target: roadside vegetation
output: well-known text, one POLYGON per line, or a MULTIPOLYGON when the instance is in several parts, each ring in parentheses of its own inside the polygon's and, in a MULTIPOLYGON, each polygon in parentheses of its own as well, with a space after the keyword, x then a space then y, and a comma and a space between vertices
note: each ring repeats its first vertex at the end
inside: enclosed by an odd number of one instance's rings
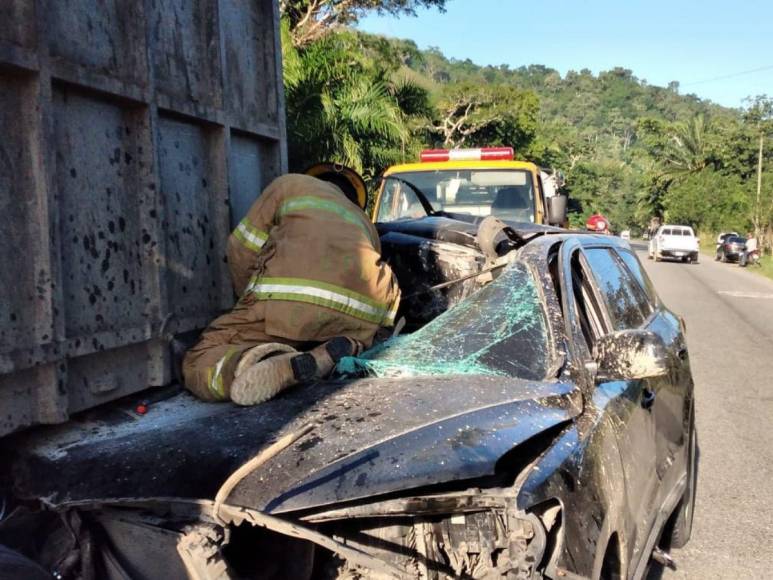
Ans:
POLYGON ((517 156, 563 171, 567 178, 572 224, 580 226, 591 213, 604 212, 616 230, 632 229, 635 234, 646 228, 651 217, 692 226, 700 232, 755 229, 771 246, 773 231, 773 98, 762 96, 750 98, 745 109, 729 109, 681 92, 678 81, 663 87, 652 86, 628 69, 617 68, 594 75, 589 70, 571 71, 563 76, 547 66, 478 66, 470 61, 449 59, 437 49, 420 50, 413 41, 367 35, 350 28, 368 10, 410 15, 417 7, 444 8, 445 0, 296 0, 281 2, 291 169, 300 170, 317 161, 333 159, 354 167, 372 182, 389 164, 414 159, 423 147, 515 146, 517 156), (758 169, 763 167, 758 194, 758 169))
POLYGON ((760 270, 761 274, 773 280, 773 256, 762 256, 762 266, 760 270))

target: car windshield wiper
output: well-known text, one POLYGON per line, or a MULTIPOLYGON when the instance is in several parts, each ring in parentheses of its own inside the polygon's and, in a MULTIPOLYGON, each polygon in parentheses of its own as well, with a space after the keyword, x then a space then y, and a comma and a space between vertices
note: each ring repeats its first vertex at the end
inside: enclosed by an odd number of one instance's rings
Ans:
POLYGON ((405 185, 416 195, 424 210, 428 216, 435 216, 443 214, 434 209, 423 192, 414 184, 402 178, 390 175, 382 178, 384 181, 389 180, 394 180, 405 185))

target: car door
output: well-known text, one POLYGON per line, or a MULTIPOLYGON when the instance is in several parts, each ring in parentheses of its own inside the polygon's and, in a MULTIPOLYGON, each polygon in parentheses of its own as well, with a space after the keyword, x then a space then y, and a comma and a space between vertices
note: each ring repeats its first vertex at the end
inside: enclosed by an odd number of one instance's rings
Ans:
POLYGON ((665 497, 675 484, 682 472, 681 467, 676 459, 686 451, 686 439, 690 419, 693 384, 686 341, 683 331, 683 322, 660 303, 652 283, 636 257, 631 251, 617 247, 616 252, 638 284, 639 298, 643 308, 652 308, 653 314, 647 322, 647 328, 660 336, 669 353, 669 371, 667 375, 650 382, 655 398, 652 408, 655 424, 656 458, 656 472, 662 483, 659 495, 659 503, 665 502, 665 497))
MULTIPOLYGON (((625 535, 635 557, 640 552, 647 538, 652 521, 653 505, 656 500, 657 487, 654 419, 649 409, 651 394, 647 381, 637 380, 596 381, 592 353, 596 341, 607 333, 620 329, 616 324, 621 316, 617 311, 610 309, 608 294, 610 285, 620 288, 620 280, 627 281, 619 263, 612 261, 612 272, 608 260, 603 264, 594 254, 595 269, 587 254, 593 248, 583 249, 577 242, 564 244, 561 263, 564 308, 568 335, 572 342, 571 354, 576 364, 588 369, 593 395, 593 404, 604 413, 615 435, 623 466, 625 481, 625 521, 630 523, 625 535)), ((633 310, 625 317, 624 326, 634 327, 644 323, 643 313, 633 310)))
POLYGON ((654 479, 650 478, 645 492, 648 506, 642 525, 642 531, 652 529, 660 509, 683 473, 687 433, 691 410, 692 384, 687 351, 680 319, 660 304, 652 286, 636 257, 621 247, 599 248, 587 248, 586 254, 596 277, 606 296, 615 329, 643 328, 653 332, 661 338, 668 354, 668 372, 662 376, 642 381, 642 406, 649 415, 653 425, 654 461, 654 479))

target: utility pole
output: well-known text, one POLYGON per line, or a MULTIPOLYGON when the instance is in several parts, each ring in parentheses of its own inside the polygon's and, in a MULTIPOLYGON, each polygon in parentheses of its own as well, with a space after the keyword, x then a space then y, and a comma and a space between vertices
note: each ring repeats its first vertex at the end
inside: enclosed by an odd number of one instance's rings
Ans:
POLYGON ((763 148, 764 138, 764 134, 761 130, 760 134, 758 158, 757 179, 757 196, 755 212, 755 235, 759 240, 761 221, 762 217, 761 196, 762 172, 763 148))

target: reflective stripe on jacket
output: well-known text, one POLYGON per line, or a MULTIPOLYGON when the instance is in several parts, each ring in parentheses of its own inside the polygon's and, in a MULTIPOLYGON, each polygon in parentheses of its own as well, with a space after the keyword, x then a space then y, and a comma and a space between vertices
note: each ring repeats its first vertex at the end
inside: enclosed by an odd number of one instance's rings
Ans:
POLYGON ((228 255, 233 282, 243 301, 272 301, 266 309, 266 331, 270 334, 294 340, 320 340, 339 335, 347 335, 367 342, 379 326, 392 326, 399 301, 399 289, 390 268, 380 260, 380 243, 376 229, 362 210, 347 199, 336 186, 306 175, 286 175, 272 182, 257 200, 229 238, 228 255))
POLYGON ((377 302, 368 297, 349 290, 345 288, 312 280, 297 278, 278 278, 262 277, 256 279, 248 287, 248 291, 254 293, 259 300, 285 300, 320 305, 381 326, 393 326, 397 303, 391 305, 377 302))

